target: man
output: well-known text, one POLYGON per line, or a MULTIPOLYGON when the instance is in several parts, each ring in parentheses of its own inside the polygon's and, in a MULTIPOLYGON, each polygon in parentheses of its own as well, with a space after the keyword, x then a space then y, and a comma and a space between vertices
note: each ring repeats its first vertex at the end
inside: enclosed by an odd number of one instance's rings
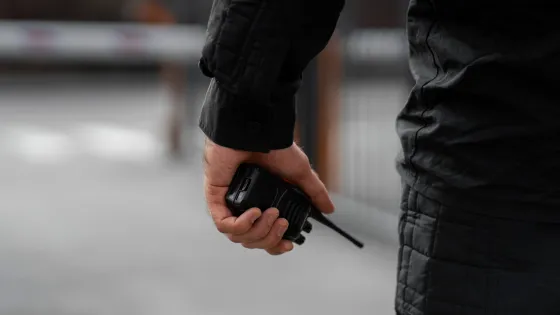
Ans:
MULTIPOLYGON (((410 66, 416 83, 405 106, 396 122, 403 149, 398 159, 398 170, 403 180, 402 209, 399 227, 400 243, 395 310, 400 315, 449 314, 557 314, 560 306, 560 255, 555 249, 560 240, 560 124, 560 98, 556 85, 560 68, 560 28, 553 10, 543 1, 532 1, 530 5, 506 1, 413 0, 409 4, 407 26, 410 54, 410 66)), ((238 164, 245 161, 259 163, 302 186, 321 210, 329 214, 334 209, 327 192, 300 149, 293 144, 294 98, 302 70, 324 47, 331 35, 343 5, 344 0, 248 0, 244 2, 215 0, 208 29, 208 37, 200 64, 203 72, 212 79, 199 124, 207 137, 205 152, 205 189, 209 208, 218 230, 245 247, 263 249, 272 254, 282 254, 292 250, 293 244, 279 240, 286 223, 274 209, 252 209, 238 218, 232 217, 224 203, 224 194, 238 164)))

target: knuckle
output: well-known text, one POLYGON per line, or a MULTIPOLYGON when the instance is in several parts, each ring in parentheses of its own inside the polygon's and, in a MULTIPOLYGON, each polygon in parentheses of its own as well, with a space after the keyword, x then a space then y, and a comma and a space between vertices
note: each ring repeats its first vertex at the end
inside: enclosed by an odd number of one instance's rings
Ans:
POLYGON ((237 235, 242 234, 243 231, 241 230, 239 226, 234 226, 232 227, 231 227, 230 231, 232 234, 237 235))
POLYGON ((249 243, 245 243, 243 246, 250 249, 265 249, 261 242, 247 242, 249 243))
POLYGON ((240 243, 242 242, 240 238, 235 236, 236 235, 228 234, 228 238, 231 242, 236 243, 240 243))
POLYGON ((299 160, 301 164, 302 162, 302 165, 308 165, 309 167, 310 163, 310 159, 308 155, 303 152, 303 149, 301 152, 301 158, 299 160))
POLYGON ((259 237, 252 235, 249 236, 244 239, 245 242, 250 243, 254 243, 259 241, 260 239, 259 237))
POLYGON ((275 235, 273 236, 272 236, 263 241, 265 249, 266 248, 272 248, 274 247, 280 242, 281 238, 281 237, 275 235))
POLYGON ((268 226, 264 226, 266 227, 261 228, 257 231, 255 233, 252 237, 254 240, 254 241, 261 240, 265 239, 267 236, 270 230, 270 227, 268 226))
POLYGON ((206 199, 210 201, 210 203, 214 203, 217 196, 218 197, 222 197, 223 193, 222 190, 215 186, 210 184, 206 183, 205 188, 205 193, 206 199))
POLYGON ((271 246, 268 246, 265 240, 256 240, 258 241, 249 242, 246 244, 247 248, 258 249, 267 249, 271 246))
POLYGON ((251 225, 246 223, 241 223, 239 224, 234 226, 233 230, 234 234, 243 234, 249 231, 251 227, 251 225))
POLYGON ((278 256, 282 254, 282 253, 275 249, 270 249, 266 251, 268 252, 267 253, 270 255, 274 256, 278 256))
POLYGON ((219 232, 222 233, 228 233, 229 231, 229 230, 225 224, 221 223, 216 223, 216 227, 219 232))

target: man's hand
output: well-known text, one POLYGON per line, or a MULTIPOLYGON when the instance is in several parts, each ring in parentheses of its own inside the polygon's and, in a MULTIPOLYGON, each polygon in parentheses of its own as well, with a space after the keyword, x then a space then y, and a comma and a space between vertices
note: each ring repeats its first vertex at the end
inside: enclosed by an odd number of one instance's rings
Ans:
POLYGON ((298 186, 310 197, 319 210, 325 213, 330 213, 334 212, 334 206, 323 183, 312 169, 306 154, 294 143, 290 148, 272 151, 267 154, 232 150, 218 145, 207 139, 204 151, 205 172, 204 179, 205 196, 210 213, 218 230, 229 238, 233 242, 242 244, 246 248, 266 250, 270 255, 279 255, 293 250, 293 243, 282 238, 288 226, 288 221, 284 219, 278 219, 278 209, 250 209, 238 217, 234 217, 226 205, 225 198, 229 185, 239 165, 245 162, 257 164, 265 168, 298 186))

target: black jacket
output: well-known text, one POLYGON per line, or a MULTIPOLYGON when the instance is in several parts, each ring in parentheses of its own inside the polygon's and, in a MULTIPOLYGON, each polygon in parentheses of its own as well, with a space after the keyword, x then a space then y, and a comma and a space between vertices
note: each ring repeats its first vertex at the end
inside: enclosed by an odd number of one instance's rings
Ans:
POLYGON ((207 38, 200 62, 202 72, 213 79, 208 90, 200 121, 200 126, 206 135, 215 142, 228 147, 250 151, 267 152, 271 150, 285 148, 292 144, 295 121, 295 96, 300 86, 302 72, 308 64, 327 44, 335 28, 345 0, 214 0, 208 27, 207 38))
POLYGON ((410 63, 416 82, 407 104, 398 119, 397 129, 403 145, 403 153, 399 159, 399 171, 407 183, 422 194, 449 206, 494 216, 532 220, 560 221, 560 96, 558 89, 560 66, 560 26, 550 2, 539 0, 529 2, 472 0, 467 1, 433 0, 417 0, 411 2, 408 14, 408 38, 410 46, 410 63))
MULTIPOLYGON (((531 4, 501 0, 412 0, 409 7, 407 25, 411 69, 416 82, 406 105, 397 119, 397 131, 404 149, 398 159, 398 170, 407 184, 424 195, 456 208, 488 214, 526 219, 560 220, 560 94, 558 90, 560 67, 560 26, 549 1, 533 0, 531 4)), ((208 36, 200 64, 202 71, 213 79, 208 91, 199 125, 209 138, 222 145, 238 149, 264 152, 289 146, 292 142, 295 117, 294 97, 300 83, 302 71, 310 60, 318 54, 330 38, 344 4, 344 0, 215 0, 209 23, 208 36)))

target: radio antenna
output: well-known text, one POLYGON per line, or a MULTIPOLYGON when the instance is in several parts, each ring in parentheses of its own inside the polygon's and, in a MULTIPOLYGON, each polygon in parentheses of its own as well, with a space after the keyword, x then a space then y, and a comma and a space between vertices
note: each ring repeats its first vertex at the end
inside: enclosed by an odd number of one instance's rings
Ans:
POLYGON ((364 244, 353 237, 347 233, 337 226, 323 215, 319 210, 314 207, 311 207, 310 217, 328 227, 335 231, 344 237, 355 245, 360 248, 363 248, 364 244))

